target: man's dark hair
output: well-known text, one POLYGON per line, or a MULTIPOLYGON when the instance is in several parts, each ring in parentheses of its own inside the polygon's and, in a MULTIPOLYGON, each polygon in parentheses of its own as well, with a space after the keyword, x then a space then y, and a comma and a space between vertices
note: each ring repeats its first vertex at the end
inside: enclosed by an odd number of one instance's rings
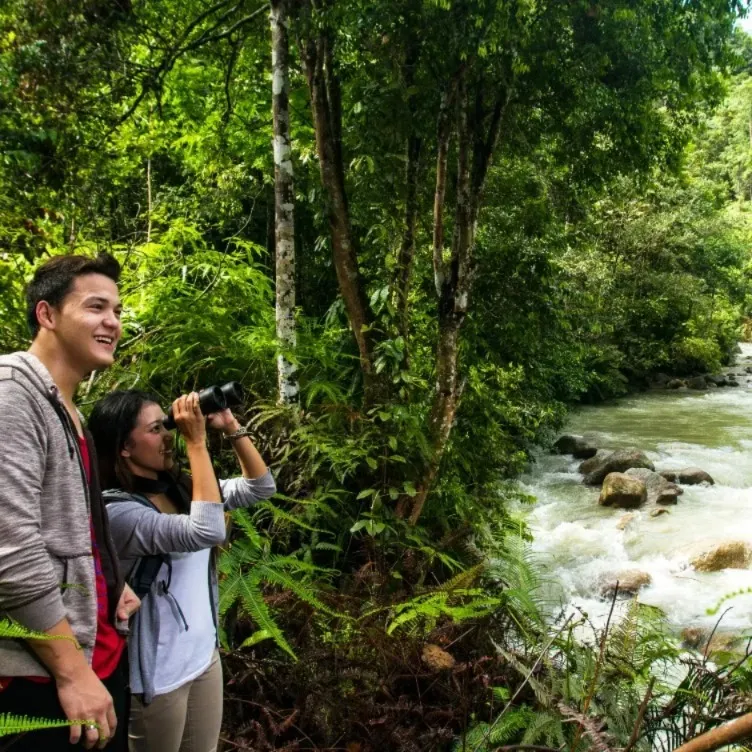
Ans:
POLYGON ((26 290, 27 322, 33 338, 35 338, 40 328, 36 313, 37 304, 42 300, 58 308, 71 290, 76 277, 91 274, 101 274, 118 283, 120 275, 120 264, 113 256, 104 252, 95 257, 68 254, 54 257, 38 268, 26 290))

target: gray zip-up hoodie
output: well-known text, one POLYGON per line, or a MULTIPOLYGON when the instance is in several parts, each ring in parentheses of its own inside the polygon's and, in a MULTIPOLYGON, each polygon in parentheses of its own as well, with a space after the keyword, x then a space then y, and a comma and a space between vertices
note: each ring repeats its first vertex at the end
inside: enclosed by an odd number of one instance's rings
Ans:
MULTIPOLYGON (((0 619, 8 615, 31 630, 45 631, 66 617, 89 662, 96 638, 97 604, 92 538, 93 525, 107 582, 112 617, 122 586, 116 555, 109 534, 108 521, 96 481, 96 458, 91 454, 92 484, 91 494, 86 481, 75 429, 49 372, 35 356, 24 352, 0 357, 0 619)), ((0 676, 50 676, 47 671, 22 640, 0 640, 0 676)))

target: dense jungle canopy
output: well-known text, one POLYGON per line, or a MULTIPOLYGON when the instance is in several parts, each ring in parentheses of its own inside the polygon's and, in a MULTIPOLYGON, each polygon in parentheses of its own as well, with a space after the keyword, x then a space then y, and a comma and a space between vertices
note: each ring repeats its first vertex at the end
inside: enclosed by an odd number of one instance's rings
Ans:
MULTIPOLYGON (((28 347, 21 292, 34 267, 54 253, 112 251, 124 265, 125 332, 115 368, 92 376, 79 396, 83 411, 115 385, 148 387, 167 401, 193 387, 237 378, 249 393, 247 420, 276 475, 281 494, 236 517, 232 543, 223 555, 222 607, 227 689, 224 737, 227 749, 488 750, 521 743, 556 749, 669 749, 749 708, 752 670, 748 664, 730 677, 694 662, 688 678, 705 688, 697 693, 655 682, 658 662, 679 660, 679 648, 654 611, 638 607, 598 645, 580 644, 541 595, 541 574, 525 549, 526 526, 515 510, 524 497, 513 483, 537 447, 550 442, 572 404, 616 398, 656 377, 713 372, 728 362, 751 314, 752 164, 752 40, 735 25, 747 4, 730 0, 377 0, 5 0, 0 7, 0 345, 4 352, 28 347)), ((229 458, 228 446, 214 446, 219 467, 229 458)))

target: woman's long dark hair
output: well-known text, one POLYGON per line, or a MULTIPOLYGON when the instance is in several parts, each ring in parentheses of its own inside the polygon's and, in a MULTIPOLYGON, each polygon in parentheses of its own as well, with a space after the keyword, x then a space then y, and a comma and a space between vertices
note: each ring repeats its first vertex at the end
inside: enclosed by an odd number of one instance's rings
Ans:
POLYGON ((131 433, 136 426, 140 412, 144 405, 152 403, 159 404, 159 400, 155 395, 136 389, 112 391, 95 404, 88 421, 88 426, 93 438, 98 459, 99 478, 102 489, 121 488, 127 491, 134 491, 134 477, 127 467, 121 453, 131 433))

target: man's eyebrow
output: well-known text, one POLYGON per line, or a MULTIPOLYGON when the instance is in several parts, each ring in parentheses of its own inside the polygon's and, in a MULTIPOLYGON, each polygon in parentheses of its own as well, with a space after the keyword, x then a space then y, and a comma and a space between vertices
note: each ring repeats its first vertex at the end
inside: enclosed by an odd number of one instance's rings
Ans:
MULTIPOLYGON (((86 297, 85 300, 86 303, 93 302, 112 303, 112 300, 106 296, 95 294, 91 294, 86 297)), ((115 302, 115 307, 122 307, 122 302, 118 299, 116 303, 115 302)))

